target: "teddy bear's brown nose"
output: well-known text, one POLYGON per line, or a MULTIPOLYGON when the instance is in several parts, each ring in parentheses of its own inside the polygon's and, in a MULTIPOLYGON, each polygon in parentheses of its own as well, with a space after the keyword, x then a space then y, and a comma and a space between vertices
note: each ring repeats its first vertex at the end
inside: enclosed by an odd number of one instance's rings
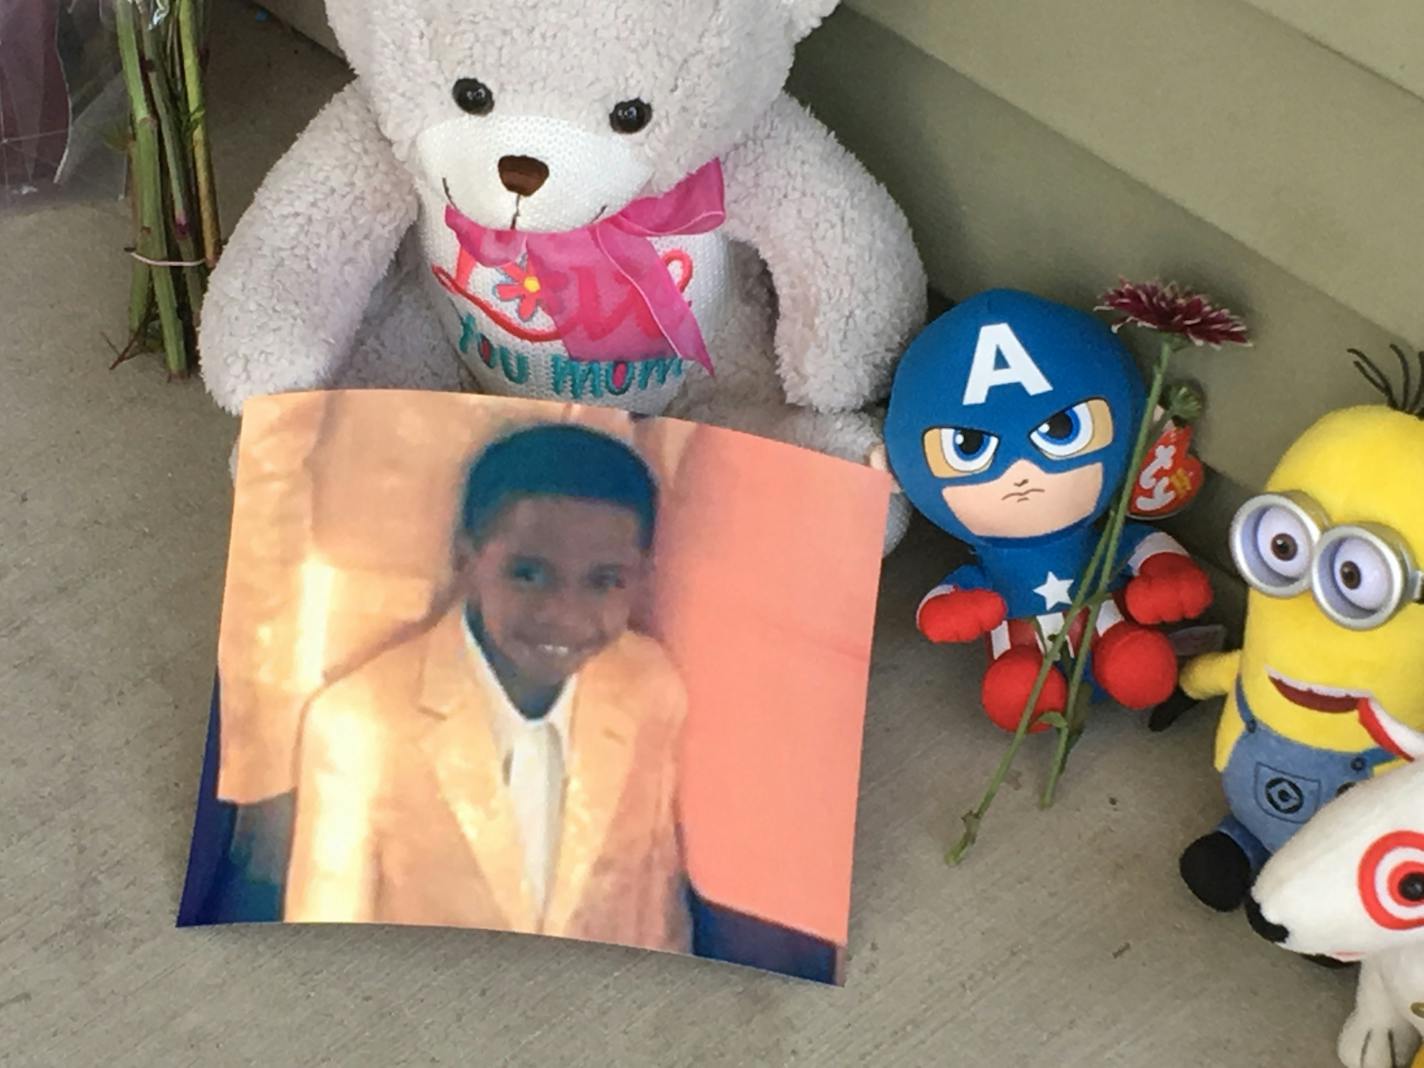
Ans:
POLYGON ((520 197, 528 197, 534 195, 545 183, 549 176, 548 166, 538 159, 522 156, 507 156, 500 159, 498 166, 500 178, 506 189, 520 197))

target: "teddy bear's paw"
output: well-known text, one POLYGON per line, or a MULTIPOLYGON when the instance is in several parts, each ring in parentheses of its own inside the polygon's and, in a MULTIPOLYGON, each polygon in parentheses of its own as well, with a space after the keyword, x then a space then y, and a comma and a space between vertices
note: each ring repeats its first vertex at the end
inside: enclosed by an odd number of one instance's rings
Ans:
POLYGON ((891 494, 883 552, 887 556, 897 548, 907 533, 913 514, 913 510, 906 497, 900 494, 891 494))
POLYGON ((1348 1020, 1339 1039, 1338 1054, 1342 1064, 1349 1068, 1407 1068, 1420 1043, 1419 1034, 1406 1023, 1377 1018, 1357 1009, 1348 1020))
MULTIPOLYGON (((882 467, 877 461, 879 448, 883 443, 879 420, 867 412, 827 413, 791 408, 781 414, 769 429, 769 435, 787 442, 874 467, 882 467)), ((906 497, 897 492, 891 494, 883 552, 888 556, 902 541, 909 527, 913 510, 906 497)))

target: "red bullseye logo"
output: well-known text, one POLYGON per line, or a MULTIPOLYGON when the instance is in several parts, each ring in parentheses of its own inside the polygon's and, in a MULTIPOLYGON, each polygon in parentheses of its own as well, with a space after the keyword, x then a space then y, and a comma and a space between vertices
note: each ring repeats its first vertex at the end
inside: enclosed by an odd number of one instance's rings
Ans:
POLYGON ((1358 879, 1360 897, 1368 914, 1380 926, 1390 930, 1403 931, 1424 928, 1424 833, 1398 830, 1379 839, 1365 852, 1360 864, 1358 879))

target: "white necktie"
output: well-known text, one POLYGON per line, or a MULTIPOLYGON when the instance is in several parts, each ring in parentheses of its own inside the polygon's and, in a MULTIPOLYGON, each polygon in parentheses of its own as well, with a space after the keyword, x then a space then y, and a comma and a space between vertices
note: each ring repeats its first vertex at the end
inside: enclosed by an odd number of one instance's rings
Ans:
POLYGON ((545 908, 558 850, 563 794, 564 764, 558 731, 549 722, 526 723, 517 733, 511 753, 509 785, 524 848, 524 869, 536 910, 541 916, 545 908))

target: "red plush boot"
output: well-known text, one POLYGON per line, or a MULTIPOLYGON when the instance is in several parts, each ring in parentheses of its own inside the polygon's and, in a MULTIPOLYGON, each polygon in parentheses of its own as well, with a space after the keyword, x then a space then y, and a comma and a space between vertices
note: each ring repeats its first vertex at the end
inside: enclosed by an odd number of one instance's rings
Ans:
MULTIPOLYGON (((1043 656, 1036 648, 1020 646, 1009 649, 991 664, 983 679, 982 700, 989 719, 1006 731, 1014 732, 1018 729, 1025 707, 1043 663, 1043 656)), ((1034 734, 1048 729, 1047 725, 1037 722, 1037 717, 1048 712, 1064 712, 1068 688, 1064 675, 1056 667, 1051 670, 1035 707, 1035 721, 1029 730, 1034 734)))
POLYGON ((1178 662, 1174 651, 1166 636, 1157 631, 1124 621, 1112 627, 1097 640, 1092 649, 1092 667, 1097 681, 1113 700, 1132 710, 1146 710, 1162 703, 1174 694, 1178 676, 1178 662))

